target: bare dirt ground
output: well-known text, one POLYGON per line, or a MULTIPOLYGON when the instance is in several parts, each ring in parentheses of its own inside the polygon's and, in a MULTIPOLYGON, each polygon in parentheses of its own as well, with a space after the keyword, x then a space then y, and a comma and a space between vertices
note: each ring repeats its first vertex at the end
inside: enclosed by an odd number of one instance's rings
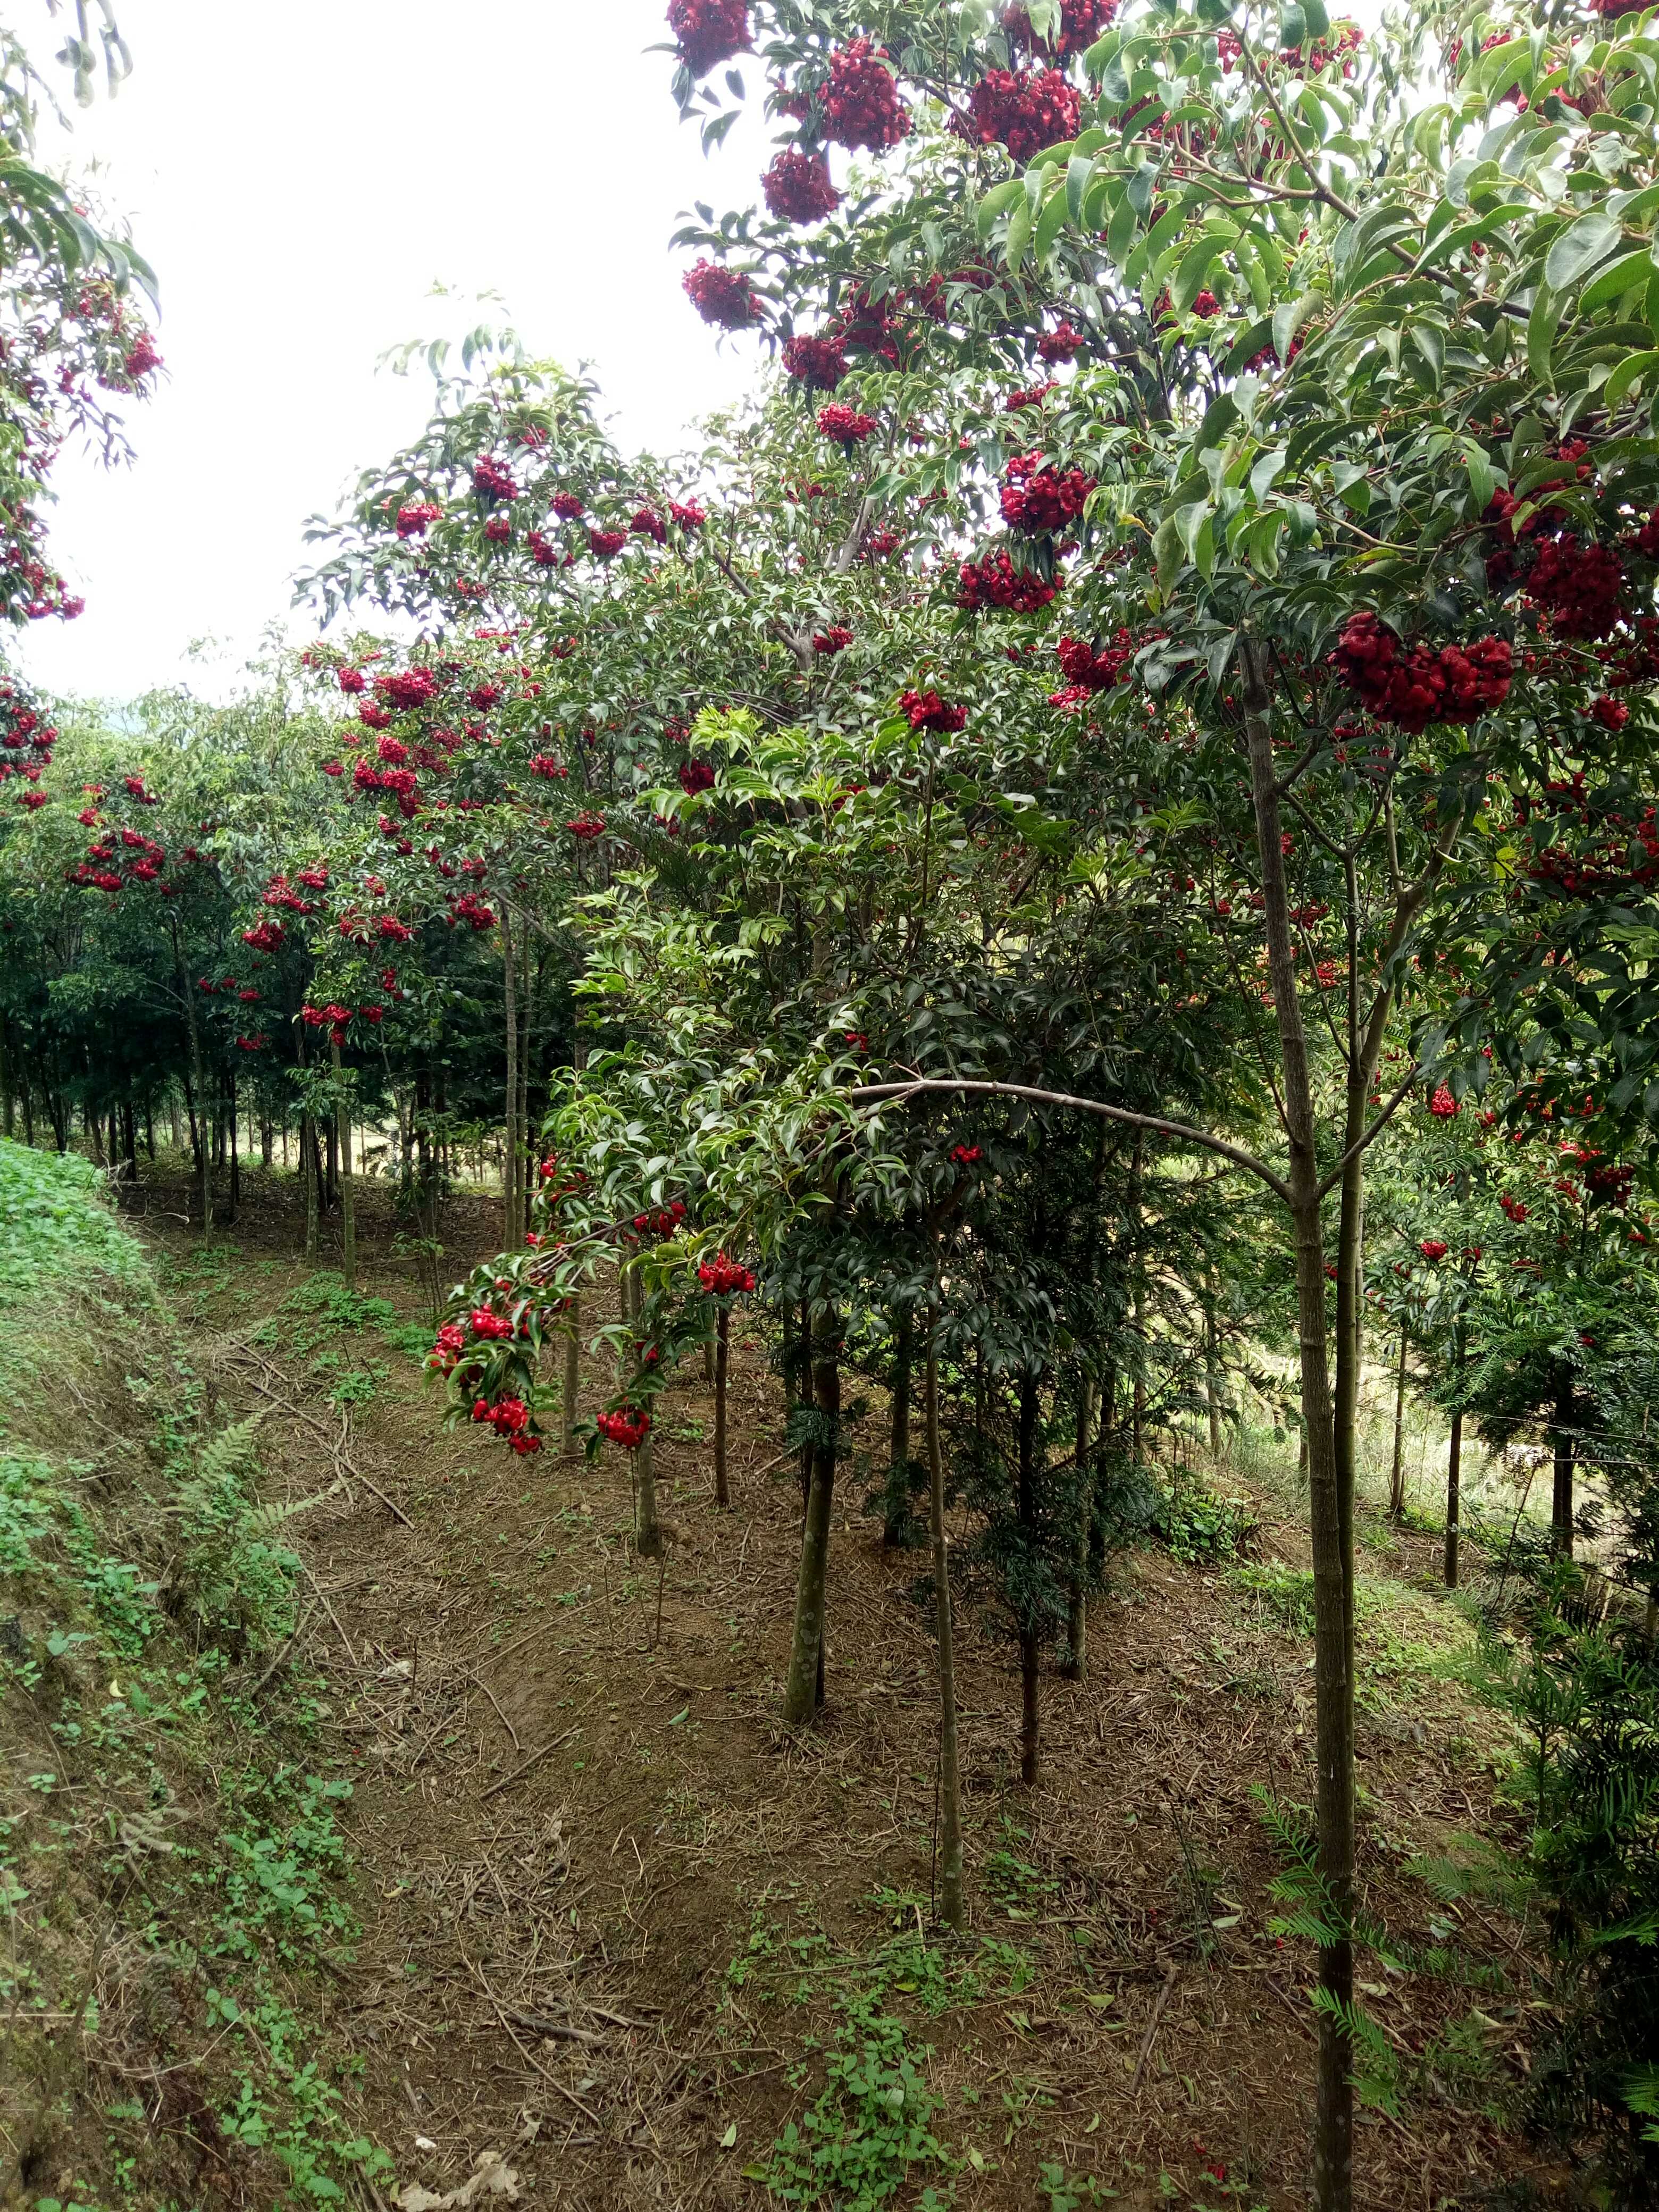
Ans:
MULTIPOLYGON (((330 2035, 362 2057, 362 2118, 409 2182, 441 2194, 501 2154, 528 2204, 567 2209, 763 2207, 769 2146, 820 2097, 826 2051, 852 1998, 902 2022, 939 2106, 931 2124, 949 2163, 917 2166, 892 2201, 913 2206, 928 2182, 966 2212, 1088 2204, 1291 2207, 1305 2204, 1312 2048, 1306 1946, 1271 1934, 1269 1885, 1285 1862, 1252 1792, 1311 1798, 1311 1648, 1261 1593, 1218 1569, 1136 1553, 1093 1610, 1088 1680, 1044 1679, 1042 1781, 1018 1788, 1015 1654, 969 1611, 958 1631, 972 1933, 941 1942, 928 1917, 934 1820, 935 1698, 928 1616, 907 1595, 923 1562, 884 1551, 850 1470, 835 1520, 826 1714, 803 1736, 777 1723, 793 1600, 800 1496, 759 1328, 733 1328, 733 1509, 714 1510, 702 1369, 672 1390, 659 1422, 659 1482, 672 1540, 661 1565, 632 1556, 627 1464, 515 1459, 469 1429, 445 1431, 415 1358, 367 1330, 318 1335, 286 1301, 308 1279, 289 1186, 254 1177, 240 1222, 204 1258, 164 1186, 127 1194, 130 1213, 164 1253, 175 1297, 230 1408, 268 1407, 262 1448, 273 1498, 337 1493, 289 1525, 311 1596, 291 1662, 327 1675, 326 1724, 356 1786, 349 1814, 363 1938, 326 1998, 330 2035)), ((1486 1905, 1443 1906, 1407 1864, 1476 1829, 1495 1833, 1491 1727, 1437 1663, 1462 1626, 1430 1595, 1433 1540, 1374 1533, 1361 1570, 1397 1596, 1364 1630, 1361 1774, 1366 1902, 1403 1942, 1455 1941, 1480 1984, 1361 1966, 1404 2086, 1400 2119, 1366 2111, 1358 2130, 1358 2202, 1370 2212, 1475 2205, 1532 2162, 1498 2121, 1533 1992, 1518 1932, 1486 1905)), ((365 1189, 362 1289, 425 1318, 410 1270, 390 1259, 390 1209, 365 1189)), ((445 1227, 452 1274, 493 1244, 495 1208, 459 1199, 445 1227)), ((1261 1556, 1304 1565, 1305 1536, 1268 1498, 1261 1556)), ((601 1403, 607 1373, 594 1365, 583 1402, 601 1403)))

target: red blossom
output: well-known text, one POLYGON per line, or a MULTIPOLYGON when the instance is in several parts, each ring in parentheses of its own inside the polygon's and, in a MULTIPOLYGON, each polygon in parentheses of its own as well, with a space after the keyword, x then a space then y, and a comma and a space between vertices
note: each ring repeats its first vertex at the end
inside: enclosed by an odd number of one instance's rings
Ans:
POLYGON ((817 422, 818 429, 825 436, 841 441, 848 447, 870 437, 878 427, 877 417, 841 403, 832 403, 818 410, 817 422))
POLYGON ((1010 459, 1000 495, 1001 513, 1010 527, 1036 535, 1062 530, 1079 515, 1096 482, 1079 468, 1060 471, 1039 453, 1029 453, 1010 459))
POLYGON ((599 559, 607 562, 619 553, 627 542, 627 532, 595 527, 588 531, 589 550, 599 559))
POLYGON ((898 97, 896 82, 887 64, 886 49, 875 46, 868 36, 860 36, 832 54, 828 78, 822 93, 825 137, 849 149, 879 151, 898 143, 908 134, 911 118, 898 97))
POLYGON ((842 342, 836 337, 800 335, 789 339, 784 346, 782 359, 787 373, 811 390, 833 391, 847 373, 847 362, 842 342))
POLYGON ((854 634, 851 629, 841 625, 832 625, 814 634, 811 642, 814 653, 822 656, 833 656, 843 650, 854 641, 854 634))
POLYGON ((942 734, 959 733, 967 725, 967 708, 946 702, 935 690, 907 690, 901 696, 899 706, 913 730, 926 730, 942 734))
POLYGON ((994 608, 1024 613, 1035 612, 1052 601, 1060 586, 1060 578, 1046 578, 1035 568, 1017 567, 1006 549, 983 554, 978 561, 963 561, 959 570, 957 605, 971 612, 994 608))
POLYGON ((750 37, 747 0, 668 0, 667 18, 682 64, 694 78, 704 78, 720 64, 750 48, 750 37))
POLYGON ((982 145, 1003 143, 1014 161, 1023 166, 1045 148, 1076 137, 1080 115, 1080 94, 1059 70, 1045 69, 1030 71, 989 70, 972 89, 967 115, 958 115, 952 125, 957 134, 982 145))
POLYGON ((437 506, 429 502, 420 502, 400 507, 397 511, 394 525, 398 538, 405 540, 423 536, 430 526, 440 519, 441 511, 437 506))
POLYGON ((760 319, 761 306, 748 275, 702 258, 683 279, 683 288, 704 321, 725 329, 736 330, 751 326, 760 319))
POLYGON ((826 160, 797 147, 787 147, 778 153, 761 179, 768 208, 775 218, 800 224, 818 221, 833 212, 843 196, 833 185, 826 160))

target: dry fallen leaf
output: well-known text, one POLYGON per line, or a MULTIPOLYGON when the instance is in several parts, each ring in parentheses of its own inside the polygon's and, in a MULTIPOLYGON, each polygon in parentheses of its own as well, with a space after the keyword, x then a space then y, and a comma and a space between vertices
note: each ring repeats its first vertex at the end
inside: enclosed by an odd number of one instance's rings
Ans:
POLYGON ((478 2155, 474 2173, 465 2184, 441 2196, 434 2193, 417 2184, 408 2184, 394 2199, 402 2212, 463 2212, 486 2198, 498 2197, 514 2203, 520 2200, 519 2177, 498 2151, 485 2151, 478 2155))

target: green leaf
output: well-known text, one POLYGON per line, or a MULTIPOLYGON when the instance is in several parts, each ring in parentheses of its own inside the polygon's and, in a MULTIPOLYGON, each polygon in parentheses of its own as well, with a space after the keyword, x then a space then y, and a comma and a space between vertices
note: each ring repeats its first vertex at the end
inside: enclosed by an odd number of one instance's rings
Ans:
POLYGON ((1132 249, 1139 226, 1139 217, 1130 192, 1126 191, 1113 212, 1107 230, 1107 250, 1113 262, 1121 268, 1132 249))
POLYGON ((1647 284, 1656 273, 1651 251, 1646 247, 1620 257, 1587 285, 1577 303, 1580 315, 1589 315, 1621 298, 1626 292, 1647 284))
POLYGON ((1272 319, 1273 342, 1281 363, 1288 362, 1291 346, 1297 331, 1321 302, 1322 295, 1316 292, 1308 292, 1291 301, 1282 302, 1274 310, 1272 319))
POLYGON ((1283 472, 1287 459, 1287 448, 1281 447, 1261 455, 1252 468, 1249 479, 1251 493, 1258 502, 1265 499, 1279 475, 1283 472))
POLYGON ((983 240, 988 237, 997 220, 1024 196, 1024 179, 1013 179, 996 185, 980 200, 975 213, 975 226, 979 237, 983 240))
POLYGON ((1056 241, 1068 218, 1068 192, 1064 189, 1054 192, 1045 204, 1036 225, 1034 240, 1035 257, 1039 264, 1044 262, 1053 252, 1056 241))
POLYGON ((1540 283, 1537 288, 1527 328, 1527 351, 1529 370, 1536 381, 1553 389, 1552 351, 1559 321, 1559 302, 1548 287, 1540 283))
POLYGON ((1176 277, 1170 287, 1170 302, 1176 312, 1183 314, 1189 311, 1210 270, 1222 252, 1222 241, 1213 234, 1205 234, 1183 255, 1176 277))
POLYGON ((1074 224, 1081 224, 1085 192, 1095 172, 1095 158, 1074 155, 1067 164, 1065 188, 1065 199, 1069 219, 1074 224))
POLYGON ((1474 445, 1466 448, 1465 456, 1474 506, 1477 514, 1483 514, 1490 504, 1497 488, 1492 466, 1484 450, 1474 445))
POLYGON ((1033 222, 1033 214, 1029 196, 1022 191, 1021 198, 1013 206, 1010 214, 1004 252, 1006 264, 1011 270, 1018 268, 1023 259, 1030 238, 1033 222))
POLYGON ((677 1727, 684 1722, 689 1713, 689 1706, 682 1709, 667 1722, 668 1727, 677 1727))
POLYGON ((1609 410, 1616 406, 1632 386, 1639 380, 1651 381, 1656 369, 1659 369, 1659 351, 1649 350, 1629 356, 1615 369, 1602 389, 1601 404, 1609 410))
POLYGON ((1152 547, 1159 591, 1167 593, 1180 572, 1182 547, 1176 517, 1170 514, 1161 521, 1153 535, 1152 547))
POLYGON ((1571 224, 1553 240, 1545 258, 1545 277, 1549 287, 1557 293, 1568 291, 1620 244, 1624 235, 1621 225, 1600 210, 1595 210, 1571 224))

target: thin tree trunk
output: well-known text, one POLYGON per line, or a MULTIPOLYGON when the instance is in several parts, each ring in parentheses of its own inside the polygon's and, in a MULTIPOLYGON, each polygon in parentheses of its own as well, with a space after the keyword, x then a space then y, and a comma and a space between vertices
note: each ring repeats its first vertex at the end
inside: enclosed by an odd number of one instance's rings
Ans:
POLYGON ((1064 1672, 1067 1679, 1080 1681, 1085 1678, 1087 1662, 1087 1597, 1093 1499, 1089 1463, 1096 1402, 1096 1386, 1092 1376, 1079 1377, 1075 1462, 1076 1516, 1073 1569, 1068 1591, 1068 1655, 1064 1672))
POLYGON ((1210 1284, 1205 1314, 1205 1386, 1210 1451, 1212 1460, 1219 1455, 1221 1437, 1221 1406, 1219 1343, 1214 1307, 1214 1283, 1210 1284))
POLYGON ((894 1335, 894 1370, 891 1391, 890 1463, 884 1522, 884 1545, 892 1549, 903 1544, 908 1519, 908 1478, 913 1347, 913 1316, 908 1306, 896 1312, 894 1335))
POLYGON ((730 1506, 727 1471, 727 1389, 729 1352, 729 1310, 725 1302, 717 1306, 715 1344, 714 1463, 716 1504, 722 1510, 730 1506))
POLYGON ((1571 1559, 1574 1547, 1574 1440, 1572 1430, 1576 1410, 1574 1389, 1571 1370, 1564 1370, 1558 1388, 1550 1433, 1553 1455, 1552 1548, 1560 1558, 1571 1559))
POLYGON ((1352 1676, 1349 1630, 1352 1574, 1344 1539, 1352 1524, 1340 1498, 1334 1398, 1329 1368, 1325 1272, 1312 1085, 1297 987, 1265 657, 1254 639, 1244 635, 1240 648, 1253 802, 1259 851, 1271 985, 1279 1036, 1297 1279, 1304 1429, 1308 1451, 1316 1624, 1316 1718, 1317 1863, 1335 1927, 1318 1954, 1319 1981, 1333 2008, 1317 2014, 1316 2100, 1313 2166, 1313 2212, 1349 2212, 1352 2204, 1353 2052, 1345 2021, 1352 2017, 1354 1838, 1352 1676))
POLYGON ((524 925, 523 957, 520 969, 521 1006, 518 1107, 516 1117, 517 1146, 515 1212, 518 1245, 522 1243, 530 1223, 529 1202, 531 1186, 529 1091, 532 1039, 536 1006, 535 975, 530 955, 530 930, 527 918, 524 925))
POLYGON ((506 1249, 514 1250, 522 1243, 523 1230, 518 1218, 517 1124, 519 1087, 519 1028, 516 959, 511 918, 504 915, 501 933, 503 969, 505 1035, 505 1124, 502 1164, 504 1216, 503 1243, 506 1249))
POLYGON ((305 1192, 305 1255, 307 1264, 314 1267, 319 1258, 321 1168, 313 1116, 308 1110, 302 1112, 300 1128, 301 1173, 305 1192))
POLYGON ((1458 1587, 1459 1566, 1461 1458, 1463 1417, 1461 1407, 1451 1415, 1448 1465, 1446 1514, 1444 1534, 1444 1583, 1451 1590, 1458 1587))
POLYGON ((9 1026, 3 1016, 0 1016, 0 1134, 9 1140, 14 1138, 15 1123, 9 1042, 9 1026))
MULTIPOLYGON (((1018 1616, 1022 1695, 1021 1749, 1021 1780, 1025 1787, 1034 1786, 1038 1778, 1040 1757, 1040 1641, 1036 1618, 1028 1609, 1018 1616)), ((1036 1425, 1039 1408, 1037 1377, 1029 1370, 1021 1376, 1018 1421, 1018 1516, 1028 1541, 1035 1542, 1037 1519, 1036 1473, 1036 1425)))
POLYGON ((203 1242, 210 1243, 212 1233, 213 1197, 211 1146, 207 1121, 207 1094, 204 1081, 198 1025, 193 996, 190 991, 175 939, 174 945, 178 982, 185 1012, 189 1041, 193 1094, 190 1078, 186 1078, 185 1097, 190 1110, 192 1139, 196 1146, 203 1216, 203 1242))
POLYGON ((933 1308, 929 1334, 925 1377, 926 1438, 930 1487, 930 1532, 932 1540, 940 1712, 939 1899, 940 1916, 951 1929, 960 1932, 965 1923, 960 1780, 948 1542, 945 1523, 945 1490, 939 1422, 938 1348, 939 1309, 933 1308))
POLYGON ((339 1165, 339 1184, 342 1219, 342 1269, 347 1291, 355 1291, 356 1285, 356 1259, 354 1179, 351 1158, 350 1123, 348 1103, 342 1079, 342 1061, 338 1046, 331 1047, 332 1064, 337 1086, 336 1139, 339 1165))
POLYGON ((803 1529, 790 1658, 783 1710, 785 1724, 799 1727, 809 1723, 823 1702, 827 1576, 840 1407, 837 1329, 834 1310, 826 1310, 813 1327, 812 1398, 823 1430, 810 1449, 811 1469, 803 1529))
POLYGON ((577 1416, 580 1379, 580 1297, 579 1293, 571 1298, 565 1319, 562 1380, 561 1395, 561 1454, 568 1459, 575 1454, 574 1425, 577 1416))
POLYGON ((641 1557, 658 1557, 663 1549, 663 1535, 657 1515, 653 1437, 648 1431, 635 1449, 636 1516, 635 1548, 641 1557))
POLYGON ((1404 1517, 1403 1426, 1407 1370, 1408 1335, 1402 1322, 1397 1370, 1389 1514, 1396 1522, 1404 1517))
POLYGON ((228 1122, 230 1182, 231 1221, 235 1222, 240 1210, 240 1164, 237 1142, 238 1128, 238 1109, 234 1079, 228 1079, 226 1119, 228 1122))

